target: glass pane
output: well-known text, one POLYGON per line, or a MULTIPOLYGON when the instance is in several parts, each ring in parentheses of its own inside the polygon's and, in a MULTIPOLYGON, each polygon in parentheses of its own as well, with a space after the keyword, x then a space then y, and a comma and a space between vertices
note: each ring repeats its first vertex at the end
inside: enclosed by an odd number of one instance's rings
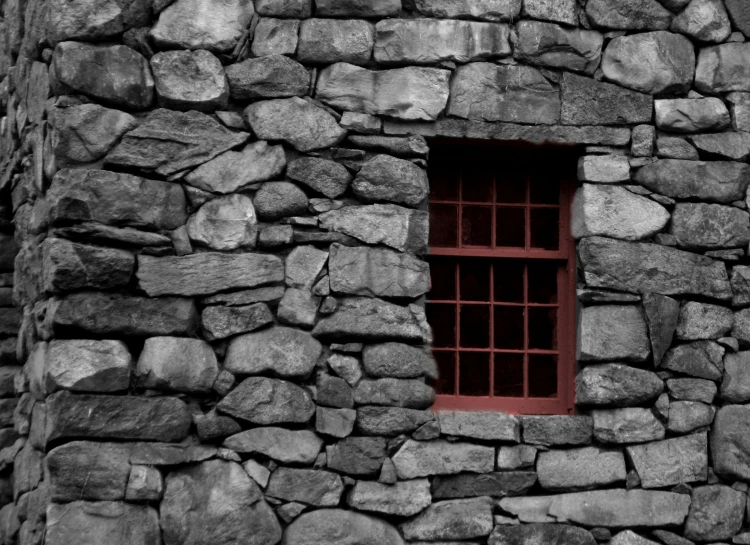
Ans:
POLYGON ((494 306, 494 342, 495 348, 504 349, 524 349, 524 307, 494 306))
POLYGON ((436 351, 432 353, 437 364, 438 374, 438 378, 431 382, 436 394, 455 395, 456 382, 455 363, 456 352, 448 352, 436 351))
POLYGON ((557 307, 528 307, 529 323, 528 329, 529 339, 529 348, 536 349, 556 349, 557 345, 557 317, 558 311, 557 307))
POLYGON ((455 300, 456 296, 456 285, 455 281, 456 265, 456 261, 451 259, 438 259, 432 258, 430 262, 431 288, 429 295, 430 300, 455 300))
POLYGON ((525 247, 525 208, 515 207, 516 208, 504 207, 496 207, 496 245, 499 247, 525 247))
POLYGON ((454 201, 458 200, 458 171, 453 165, 443 164, 437 164, 429 171, 430 197, 430 201, 441 200, 449 200, 454 201))
POLYGON ((460 305, 460 346, 466 348, 489 348, 489 341, 490 319, 489 313, 490 309, 490 305, 460 305))
POLYGON ((533 180, 530 186, 530 202, 533 204, 559 204, 560 182, 554 175, 547 174, 533 180))
POLYGON ((492 216, 492 208, 488 206, 479 206, 467 205, 462 207, 462 244, 465 246, 491 246, 492 216))
POLYGON ((444 205, 434 204, 430 206, 430 245, 434 247, 457 247, 458 237, 458 210, 456 205, 444 205))
POLYGON ((560 264, 540 261, 533 261, 528 264, 528 295, 530 303, 553 304, 557 303, 557 275, 560 264))
POLYGON ((473 167, 468 167, 463 170, 462 180, 461 184, 462 200, 474 202, 492 202, 492 187, 493 181, 492 176, 492 172, 483 165, 473 167))
POLYGON ((461 260, 460 265, 459 279, 460 285, 460 296, 463 301, 490 301, 490 262, 487 260, 473 259, 471 260, 461 260))
POLYGON ((524 263, 517 261, 504 260, 506 261, 496 261, 493 266, 494 274, 494 300, 503 302, 524 303, 524 286, 523 282, 524 270, 524 263))
POLYGON ((555 208, 532 208, 530 217, 531 239, 531 247, 536 248, 550 250, 557 250, 559 246, 559 210, 555 208))
POLYGON ((490 371, 489 362, 490 352, 460 352, 459 357, 459 395, 476 396, 489 396, 490 371))
POLYGON ((506 397, 523 397, 524 393, 523 382, 523 354, 494 353, 494 381, 493 390, 495 396, 506 397))
POLYGON ((428 322, 431 326, 433 335, 433 346, 437 348, 451 347, 455 347, 456 343, 456 307, 452 304, 446 304, 428 303, 426 306, 426 314, 428 322))
POLYGON ((557 396, 557 355, 539 355, 529 354, 529 367, 528 371, 529 381, 529 397, 549 398, 557 396))
POLYGON ((526 202, 526 174, 516 167, 510 166, 508 169, 497 171, 496 178, 496 202, 507 204, 518 204, 526 202))

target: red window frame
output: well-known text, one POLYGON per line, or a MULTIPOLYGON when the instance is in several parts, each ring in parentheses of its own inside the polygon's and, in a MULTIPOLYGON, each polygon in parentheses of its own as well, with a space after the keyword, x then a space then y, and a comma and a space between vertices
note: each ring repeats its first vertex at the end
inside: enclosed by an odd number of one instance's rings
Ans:
POLYGON ((576 184, 576 157, 569 150, 559 149, 503 147, 453 141, 437 143, 431 148, 430 177, 432 187, 437 176, 446 177, 446 172, 457 171, 456 199, 449 199, 433 190, 430 196, 431 228, 430 264, 440 259, 456 260, 455 299, 432 299, 428 293, 427 304, 455 304, 455 346, 447 347, 434 343, 433 352, 438 359, 440 352, 455 354, 454 389, 452 394, 438 392, 433 410, 461 410, 470 411, 493 410, 519 414, 570 414, 574 411, 576 303, 575 292, 576 271, 575 262, 575 243, 570 232, 571 203, 576 184), (537 271, 541 262, 557 264, 557 301, 556 348, 547 351, 529 348, 529 317, 534 307, 553 307, 529 301, 529 267, 537 271), (464 225, 462 214, 466 204, 470 206, 491 206, 492 210, 515 208, 524 208, 524 248, 495 246, 498 213, 491 213, 491 240, 489 246, 462 245, 464 225), (461 278, 458 273, 462 264, 489 261, 491 274, 504 265, 518 267, 523 263, 523 303, 496 302, 493 289, 494 277, 489 277, 489 300, 467 301, 461 298, 461 278), (539 173, 554 177, 559 186, 558 246, 555 250, 531 248, 530 209, 555 208, 551 205, 530 203, 531 184, 544 182, 539 173), (489 395, 459 395, 461 356, 477 352, 489 353, 489 395), (460 345, 462 306, 478 304, 488 307, 489 323, 489 348, 467 348, 460 345), (519 361, 508 354, 523 355, 523 397, 506 397, 493 394, 496 354, 519 361), (497 307, 523 309, 523 347, 519 349, 496 348, 494 337, 496 329, 494 321, 497 307), (529 355, 538 362, 557 354, 557 385, 555 397, 532 397, 528 389, 534 378, 529 376, 529 355), (528 171, 522 175, 525 185, 525 203, 498 202, 497 183, 501 181, 503 165, 514 164, 516 175, 528 166, 528 171), (492 195, 490 200, 465 200, 463 188, 465 173, 471 169, 487 168, 492 176, 492 195), (458 211, 456 247, 433 246, 436 236, 445 227, 435 216, 436 205, 456 205, 458 211))

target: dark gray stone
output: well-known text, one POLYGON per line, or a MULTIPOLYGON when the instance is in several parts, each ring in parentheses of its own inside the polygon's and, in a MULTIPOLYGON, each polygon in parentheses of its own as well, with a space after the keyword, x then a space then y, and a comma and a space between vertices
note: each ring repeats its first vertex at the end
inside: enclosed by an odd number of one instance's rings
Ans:
POLYGON ((586 5, 586 14, 593 25, 598 28, 630 30, 665 30, 669 27, 672 20, 672 14, 655 0, 590 0, 586 5))
POLYGON ((317 507, 333 507, 337 506, 344 489, 341 479, 337 474, 331 472, 307 469, 297 469, 281 467, 272 473, 266 492, 267 496, 287 501, 294 501, 317 507))
POLYGON ((750 352, 744 351, 732 354, 727 354, 724 359, 724 363, 725 371, 719 393, 721 399, 728 403, 747 403, 750 399, 750 352))
POLYGON ((356 18, 360 17, 365 18, 375 17, 379 18, 393 16, 398 14, 401 8, 401 0, 316 0, 316 15, 324 17, 351 17, 356 18))
POLYGON ((268 55, 259 57, 246 59, 238 63, 229 65, 226 69, 226 75, 229 85, 229 91, 232 99, 241 101, 245 100, 269 98, 281 98, 307 95, 310 87, 310 75, 302 65, 286 56, 282 55, 268 55))
POLYGON ((516 526, 496 526, 489 538, 488 545, 531 545, 535 543, 563 543, 571 545, 595 545, 596 541, 590 532, 582 528, 563 524, 525 524, 516 526))
POLYGON ((255 194, 253 202, 259 219, 267 221, 273 221, 285 217, 303 214, 307 211, 308 205, 308 199, 302 190, 294 184, 289 182, 266 182, 255 194))
POLYGON ((352 184, 353 193, 363 202, 384 201, 414 207, 418 206, 425 198, 428 192, 428 184, 427 175, 425 171, 410 161, 386 155, 379 155, 365 163, 352 184))
POLYGON ((162 107, 177 110, 196 110, 208 112, 226 108, 229 96, 229 88, 223 68, 218 58, 203 49, 196 51, 165 51, 156 53, 150 60, 158 103, 162 107))
POLYGON ((733 292, 732 305, 736 307, 750 305, 750 267, 738 265, 732 268, 731 276, 730 280, 731 286, 733 292))
POLYGON ((204 305, 224 305, 229 307, 250 305, 259 302, 265 302, 271 304, 280 300, 284 292, 284 286, 272 286, 217 294, 203 298, 199 301, 204 305))
POLYGON ((698 487, 692 492, 692 501, 684 532, 686 538, 696 541, 706 541, 729 540, 741 530, 747 498, 745 494, 727 486, 717 485, 698 487))
POLYGON ((625 89, 619 86, 564 72, 561 83, 562 97, 561 123, 568 125, 590 125, 595 124, 614 125, 636 123, 647 123, 651 121, 653 99, 650 95, 625 89))
POLYGON ((286 464, 311 464, 315 462, 323 444, 323 440, 310 430, 287 430, 283 428, 269 426, 256 428, 238 433, 227 438, 223 441, 223 446, 236 452, 246 454, 259 454, 270 458, 278 462, 286 464))
POLYGON ((311 16, 312 12, 312 0, 259 0, 255 3, 255 7, 259 15, 263 16, 274 17, 307 18, 311 16))
POLYGON ((700 340, 717 339, 724 336, 731 330, 733 322, 733 313, 730 309, 717 305, 688 301, 683 304, 680 313, 676 331, 678 340, 700 340))
POLYGON ((540 485, 544 490, 563 491, 584 490, 612 485, 622 482, 626 479, 625 457, 620 450, 604 450, 597 447, 584 447, 576 449, 543 451, 539 453, 536 466, 540 485))
POLYGON ((424 376, 433 378, 437 376, 437 371, 435 362, 431 355, 422 349, 399 343, 382 343, 384 344, 369 345, 364 348, 362 358, 364 368, 368 375, 376 377, 413 378, 424 376))
POLYGON ((734 91, 750 91, 750 69, 747 64, 750 59, 750 43, 728 43, 700 49, 695 75, 695 87, 698 92, 712 94, 734 91))
POLYGON ((483 496, 499 497, 523 495, 537 482, 537 474, 532 471, 510 471, 479 474, 463 474, 439 477, 434 478, 432 488, 432 495, 434 499, 445 499, 468 498, 483 496))
POLYGON ((647 333, 647 329, 642 310, 636 306, 604 305, 583 308, 579 324, 578 336, 580 340, 580 347, 578 357, 579 361, 622 361, 641 362, 646 361, 650 353, 650 345, 647 333))
POLYGON ((156 233, 143 231, 128 227, 119 228, 92 222, 86 222, 72 226, 57 228, 54 233, 66 238, 116 245, 123 245, 141 248, 146 247, 167 247, 172 244, 170 237, 156 233))
POLYGON ((344 379, 324 374, 320 374, 317 379, 316 390, 316 402, 320 405, 341 408, 352 408, 354 405, 352 389, 344 379))
POLYGON ((60 446, 50 451, 47 456, 45 462, 49 479, 49 493, 51 502, 66 502, 78 500, 123 500, 131 468, 129 461, 130 449, 125 444, 81 441, 74 441, 60 446))
POLYGON ((750 6, 741 0, 726 0, 724 2, 730 18, 735 27, 739 29, 746 37, 750 35, 750 6))
POLYGON ((711 432, 710 438, 711 456, 714 469, 718 475, 731 480, 738 479, 743 481, 750 478, 750 437, 747 433, 747 422, 750 417, 750 406, 744 405, 726 405, 718 409, 711 432))
POLYGON ((594 436, 599 442, 617 444, 655 441, 665 438, 665 428, 648 408, 623 408, 621 409, 593 410, 592 414, 594 422, 594 436))
POLYGON ((668 391, 671 397, 678 400, 683 400, 699 402, 710 404, 713 402, 717 392, 717 387, 714 382, 706 379, 688 378, 673 378, 666 381, 668 391))
POLYGON ((354 19, 345 20, 331 19, 306 19, 301 22, 300 27, 297 51, 297 57, 301 62, 327 65, 339 62, 344 62, 359 65, 368 63, 372 55, 375 36, 375 28, 370 22, 354 19))
POLYGON ((217 410, 254 424, 265 425, 284 423, 307 423, 315 412, 315 406, 310 395, 307 390, 285 381, 260 377, 252 377, 246 379, 217 404, 217 410))
POLYGON ((86 42, 100 41, 115 37, 128 29, 149 24, 150 14, 150 4, 144 1, 133 2, 106 0, 97 0, 85 2, 67 3, 59 1, 52 1, 49 5, 47 25, 47 39, 53 44, 68 40, 76 40, 86 42))
POLYGON ((266 303, 257 303, 247 306, 236 306, 232 307, 216 306, 207 307, 202 311, 201 322, 205 338, 209 341, 218 340, 253 331, 273 322, 273 316, 266 303))
POLYGON ((528 443, 548 446, 559 445, 585 445, 591 443, 593 431, 593 421, 591 416, 525 416, 521 418, 523 429, 523 442, 528 443))
POLYGON ((287 170, 287 177, 294 181, 302 184, 331 199, 341 196, 347 189, 351 181, 352 177, 345 167, 333 161, 312 157, 303 157, 290 163, 287 170))
POLYGON ((733 326, 731 335, 740 342, 742 346, 746 346, 750 344, 750 309, 743 309, 735 313, 733 326))
POLYGON ((326 447, 327 467, 335 471, 352 475, 367 476, 377 475, 380 471, 387 454, 385 438, 376 437, 347 437, 341 441, 326 447))
MULTIPOLYGON (((347 545, 353 543, 360 545, 405 545, 397 530, 389 524, 379 519, 355 512, 338 509, 320 509, 303 514, 288 526, 284 534, 282 545, 314 545, 324 543, 331 545, 347 545)), ((331 5, 349 4, 349 2, 332 1, 331 5)), ((378 1, 375 5, 383 4, 378 1)), ((368 5, 374 4, 368 1, 368 5)))
POLYGON ((664 388, 663 381, 653 372, 619 364, 606 364, 602 365, 589 365, 579 373, 576 379, 576 403, 582 405, 599 405, 634 406, 653 400, 661 394, 664 388))
POLYGON ((50 504, 47 510, 44 543, 59 545, 75 543, 82 545, 118 541, 135 545, 158 545, 161 541, 158 512, 153 507, 106 501, 100 502, 73 501, 67 504, 50 504))
POLYGON ((427 409, 434 403, 435 397, 433 389, 422 381, 409 379, 382 378, 376 380, 364 379, 359 382, 354 390, 354 402, 359 405, 380 405, 419 409, 427 409))
POLYGON ((679 199, 694 198, 723 203, 728 203, 744 198, 744 194, 750 182, 750 168, 746 164, 734 162, 718 162, 686 161, 667 159, 663 159, 637 170, 633 179, 647 188, 660 194, 679 199))
POLYGON ((129 251, 91 246, 74 243, 64 239, 48 238, 42 243, 42 256, 43 262, 42 281, 43 289, 49 293, 57 293, 88 288, 107 289, 127 285, 130 280, 134 268, 135 258, 129 251))
POLYGON ((669 297, 657 294, 645 293, 642 298, 651 345, 652 357, 655 366, 659 367, 664 355, 671 345, 676 328, 680 310, 679 302, 669 297))
POLYGON ((489 535, 494 525, 492 513, 492 500, 486 496, 478 498, 451 500, 434 503, 419 515, 400 526, 405 538, 412 541, 421 540, 435 541, 440 540, 464 540, 482 537, 489 535))
POLYGON ((699 433, 640 445, 630 446, 626 449, 629 457, 638 473, 643 488, 658 488, 685 483, 706 481, 708 466, 708 441, 706 433, 699 433))
POLYGON ((521 0, 415 0, 413 4, 416 12, 425 17, 471 19, 493 21, 509 21, 517 18, 521 10, 521 0))
POLYGON ((595 31, 564 28, 556 24, 534 21, 522 21, 517 24, 518 44, 514 54, 515 58, 529 63, 554 68, 562 68, 592 75, 600 63, 603 39, 601 34, 595 31))
POLYGON ((717 134, 704 134, 691 136, 690 140, 700 153, 704 154, 708 157, 742 162, 746 162, 750 157, 750 134, 743 132, 729 132, 717 134))
POLYGON ((426 423, 435 421, 435 416, 432 412, 392 407, 369 406, 371 407, 359 407, 357 411, 356 426, 357 430, 364 435, 393 437, 401 434, 412 433, 426 423))
POLYGON ((661 366, 666 369, 697 377, 716 381, 721 378, 723 370, 723 358, 725 349, 713 341, 698 341, 691 343, 677 346, 666 353, 661 366))

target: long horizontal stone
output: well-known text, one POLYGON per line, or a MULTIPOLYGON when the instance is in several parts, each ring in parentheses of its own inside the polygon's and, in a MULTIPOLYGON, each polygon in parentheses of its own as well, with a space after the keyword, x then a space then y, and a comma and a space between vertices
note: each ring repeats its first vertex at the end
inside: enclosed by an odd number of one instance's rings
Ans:
POLYGON ((177 257, 164 257, 160 258, 140 255, 138 259, 138 270, 136 274, 141 288, 151 297, 163 295, 184 295, 188 296, 207 295, 231 289, 250 288, 284 280, 284 264, 278 257, 264 254, 227 254, 208 252, 177 257))
POLYGON ((437 414, 442 434, 473 439, 499 441, 520 442, 520 424, 518 418, 501 412, 461 412, 445 411, 437 414))
MULTIPOLYGON (((45 533, 45 544, 90 543, 115 543, 119 541, 112 536, 121 536, 129 543, 147 545, 158 545, 161 541, 161 533, 159 525, 159 515, 156 509, 150 506, 108 501, 98 502, 74 501, 67 504, 50 504, 47 510, 45 533)), ((35 529, 29 529, 27 533, 23 532, 21 536, 34 535, 33 540, 38 537, 32 533, 35 529)))
POLYGON ((464 472, 473 473, 490 473, 494 468, 494 448, 466 443, 451 443, 444 441, 420 442, 408 440, 392 458, 397 473, 400 479, 404 480, 433 475, 440 475, 455 474, 464 472))
POLYGON ((426 17, 485 20, 490 21, 511 21, 517 18, 521 10, 522 0, 416 0, 412 3, 418 14, 426 17))
POLYGON ((561 84, 561 98, 562 102, 561 123, 565 125, 616 125, 642 123, 650 123, 652 115, 653 99, 651 95, 623 88, 617 85, 599 81, 564 71, 561 84))
MULTIPOLYGON (((485 496, 496 497, 514 496, 524 494, 537 482, 537 474, 532 471, 502 471, 498 472, 476 474, 464 473, 464 474, 436 477, 433 481, 433 487, 432 494, 434 499, 449 499, 485 496)), ((624 477, 624 464, 623 466, 623 479, 624 477)))
POLYGON ((750 184, 750 165, 738 162, 720 161, 709 162, 671 159, 662 159, 638 169, 632 179, 650 190, 677 199, 697 199, 721 203, 730 203, 744 198, 747 189, 750 184))
POLYGON ((564 491, 583 490, 608 486, 625 481, 626 477, 625 459, 621 450, 609 449, 602 449, 598 447, 591 446, 576 449, 543 451, 539 453, 537 461, 537 471, 540 485, 543 489, 554 491, 564 491))
POLYGON ((700 433, 653 442, 642 445, 634 445, 627 447, 628 455, 637 471, 643 488, 659 488, 683 483, 706 481, 708 468, 708 441, 706 433, 700 433))
POLYGON ((555 68, 560 68, 593 74, 600 62, 602 50, 603 36, 599 32, 588 30, 570 29, 551 23, 536 21, 522 21, 517 24, 518 40, 518 45, 514 54, 516 59, 533 64, 555 68))

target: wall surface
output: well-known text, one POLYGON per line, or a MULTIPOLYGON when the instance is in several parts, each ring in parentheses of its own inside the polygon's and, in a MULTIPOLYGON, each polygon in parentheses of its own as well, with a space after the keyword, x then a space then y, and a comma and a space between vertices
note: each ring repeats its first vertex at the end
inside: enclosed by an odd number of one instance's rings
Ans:
POLYGON ((750 9, 744 0, 397 0, 229 0, 0 0, 0 104, 0 305, 0 542, 6 545, 231 545, 362 545, 416 543, 687 545, 695 543, 750 544, 747 492, 750 473, 750 218, 746 203, 750 165, 750 9), (497 413, 432 413, 434 394, 424 379, 435 375, 423 302, 430 283, 427 263, 429 141, 433 136, 575 146, 581 152, 573 221, 580 277, 576 416, 514 416, 497 413))

